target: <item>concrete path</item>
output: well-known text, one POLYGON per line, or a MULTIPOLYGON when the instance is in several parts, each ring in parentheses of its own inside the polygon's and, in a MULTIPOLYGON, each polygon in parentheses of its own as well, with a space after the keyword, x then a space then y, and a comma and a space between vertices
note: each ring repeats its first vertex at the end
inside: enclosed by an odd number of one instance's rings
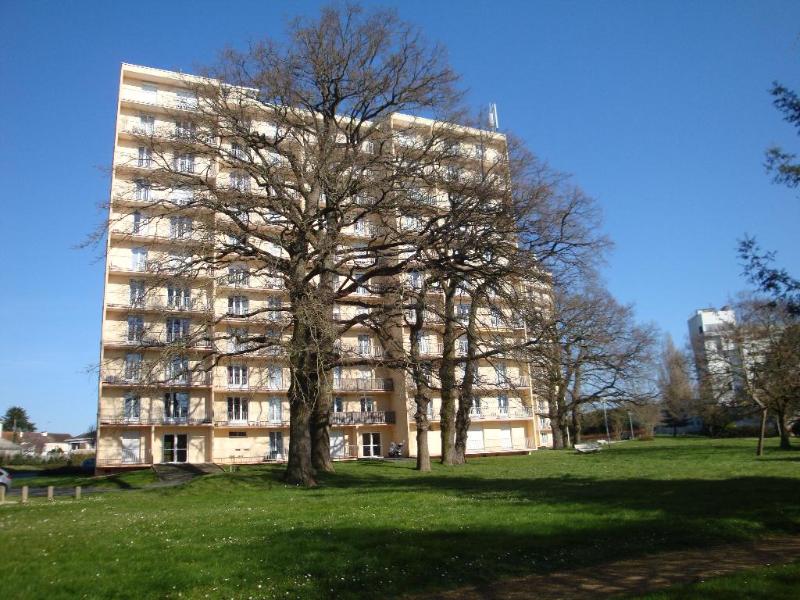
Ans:
POLYGON ((433 594, 412 596, 418 600, 489 600, 568 599, 572 600, 609 598, 618 596, 645 594, 676 585, 693 583, 710 578, 762 566, 784 564, 800 560, 800 536, 766 538, 752 543, 720 546, 650 555, 641 558, 616 561, 573 570, 501 580, 484 587, 466 587, 433 594))
MULTIPOLYGON (((157 465, 153 468, 160 481, 142 486, 119 487, 115 488, 93 487, 89 479, 82 487, 82 495, 90 494, 166 488, 178 486, 186 483, 197 477, 209 474, 223 472, 219 466, 211 464, 198 464, 194 465, 157 465)), ((75 486, 55 486, 54 495, 60 497, 73 496, 75 486)), ((24 477, 16 481, 16 485, 7 491, 6 498, 21 496, 21 488, 24 484, 24 477)), ((29 487, 29 494, 31 498, 47 496, 47 487, 29 487)))

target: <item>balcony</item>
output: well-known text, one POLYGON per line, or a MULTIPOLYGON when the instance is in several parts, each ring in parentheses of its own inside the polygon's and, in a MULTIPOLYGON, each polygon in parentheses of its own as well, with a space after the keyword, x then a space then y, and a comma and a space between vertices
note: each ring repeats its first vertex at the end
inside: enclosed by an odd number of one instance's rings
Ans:
POLYGON ((131 348, 149 349, 170 347, 171 348, 181 348, 211 350, 213 347, 211 340, 202 338, 165 336, 143 336, 137 339, 131 339, 126 337, 118 339, 109 339, 104 341, 104 345, 131 348))
POLYGON ((346 379, 334 379, 333 386, 335 391, 340 392, 353 392, 394 391, 393 379, 389 378, 382 379, 352 378, 346 379))
POLYGON ((212 423, 211 418, 197 414, 181 416, 151 415, 147 416, 126 416, 122 414, 100 414, 99 421, 101 425, 120 425, 139 426, 162 425, 184 425, 188 426, 207 425, 212 423))
POLYGON ((268 428, 285 427, 289 425, 289 420, 281 418, 261 419, 215 419, 213 424, 217 427, 236 428, 268 428))
POLYGON ((123 298, 118 300, 109 300, 107 303, 107 308, 146 311, 188 313, 211 313, 211 306, 205 299, 197 298, 185 299, 173 302, 158 298, 127 299, 123 298))
POLYGON ((168 377, 163 373, 150 372, 143 366, 140 374, 131 374, 120 371, 114 372, 102 372, 100 380, 104 384, 117 386, 144 387, 210 387, 212 378, 210 373, 203 372, 193 373, 189 373, 182 377, 168 377))
POLYGON ((287 391, 289 387, 289 383, 284 381, 270 381, 262 383, 256 382, 234 383, 227 382, 218 388, 226 391, 235 392, 266 392, 287 391))
MULTIPOLYGON (((523 420, 533 418, 533 410, 527 407, 513 407, 505 410, 483 408, 478 411, 473 409, 470 414, 470 420, 473 422, 479 421, 510 420, 523 420)), ((429 421, 440 421, 440 411, 429 411, 428 416, 429 421)), ((409 422, 414 422, 414 415, 416 411, 416 407, 412 404, 409 408, 409 422)))
POLYGON ((396 421, 396 415, 395 411, 372 411, 368 412, 332 412, 330 416, 330 425, 335 426, 369 424, 394 424, 396 421))
POLYGON ((379 359, 384 356, 384 351, 382 347, 370 345, 349 345, 343 344, 336 349, 346 358, 370 358, 379 359))

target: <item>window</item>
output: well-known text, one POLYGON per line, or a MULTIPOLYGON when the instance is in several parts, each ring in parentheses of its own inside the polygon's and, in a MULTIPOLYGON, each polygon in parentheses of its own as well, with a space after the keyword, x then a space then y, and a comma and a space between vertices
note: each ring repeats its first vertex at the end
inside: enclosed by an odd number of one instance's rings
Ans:
POLYGON ((190 320, 186 318, 168 318, 166 321, 166 329, 167 341, 168 343, 180 341, 189 336, 190 320))
POLYGON ((228 421, 247 421, 248 419, 249 399, 238 397, 227 397, 227 411, 228 421))
POLYGON ((175 169, 180 172, 187 173, 193 173, 195 170, 195 158, 193 154, 185 153, 181 154, 176 154, 175 159, 175 169))
POLYGON ((127 353, 125 359, 124 378, 128 380, 135 381, 139 380, 141 375, 142 357, 141 353, 127 353))
POLYGON ((342 397, 334 397, 332 407, 333 413, 340 413, 344 412, 344 403, 342 397))
POLYGON ((509 403, 508 396, 504 394, 499 395, 497 400, 498 406, 498 415, 503 417, 507 417, 509 413, 509 403))
POLYGON ((143 271, 146 269, 147 257, 147 249, 143 247, 136 247, 131 249, 132 255, 132 262, 131 267, 132 271, 143 271))
POLYGON ((243 438, 247 437, 247 433, 244 431, 229 431, 228 436, 230 438, 243 438))
POLYGON ((276 390, 283 389, 283 377, 282 368, 278 366, 269 366, 268 369, 268 385, 269 389, 276 390))
POLYGON ((190 217, 182 216, 174 216, 170 218, 170 237, 173 239, 178 239, 190 237, 192 230, 192 220, 190 217))
POLYGON ((143 338, 144 328, 144 319, 140 316, 129 316, 127 320, 127 338, 128 342, 141 342, 143 338))
POLYGON ((353 275, 354 279, 357 283, 356 294, 363 295, 369 295, 368 282, 364 277, 364 273, 360 272, 355 272, 353 275))
POLYGON ((269 435, 269 459, 274 460, 282 460, 284 452, 283 437, 283 433, 279 431, 272 431, 269 435))
POLYGON ((237 190, 241 192, 250 192, 250 178, 247 173, 240 171, 235 171, 230 174, 229 180, 231 189, 237 190))
POLYGON ((236 328, 232 327, 228 329, 228 352, 240 352, 245 350, 247 346, 247 341, 249 337, 249 332, 248 328, 236 328))
POLYGON ((413 216, 401 216, 401 229, 407 231, 420 231, 422 228, 422 222, 420 218, 413 216))
POLYGON ((186 392, 167 392, 164 396, 164 415, 166 419, 174 421, 186 420, 189 409, 189 394, 186 392))
POLYGON ((430 351, 429 341, 429 337, 423 332, 419 331, 416 334, 419 352, 421 354, 428 354, 430 351))
POLYGON ((462 323, 467 323, 469 319, 470 305, 468 304, 457 304, 457 312, 456 316, 458 320, 462 323))
POLYGON ((470 410, 470 417, 482 417, 482 404, 481 399, 475 398, 472 406, 470 410))
POLYGON ((469 344, 468 339, 465 335, 458 338, 457 353, 461 356, 465 356, 468 354, 468 350, 469 344))
POLYGON ((187 288, 169 285, 167 289, 167 293, 168 307, 172 309, 185 309, 190 308, 192 303, 191 298, 191 289, 187 288))
POLYGON ((128 393, 124 395, 123 404, 123 414, 125 420, 136 421, 140 419, 140 396, 132 393, 128 393))
POLYGON ((275 322, 281 320, 282 316, 282 300, 279 298, 270 297, 267 301, 267 305, 269 309, 267 316, 269 320, 275 322))
POLYGON ((150 148, 145 146, 140 146, 138 149, 138 156, 137 167, 150 167, 152 163, 152 152, 150 148))
POLYGON ((179 187, 171 190, 170 197, 171 202, 178 205, 186 205, 190 203, 194 200, 194 193, 192 189, 185 187, 179 187))
POLYGON ((369 154, 374 154, 375 152, 375 145, 373 141, 367 140, 362 143, 362 151, 369 154))
POLYGON ((131 306, 143 306, 145 302, 145 284, 144 280, 131 279, 129 282, 129 302, 131 306))
POLYGON ((158 89, 155 84, 147 83, 142 83, 140 87, 141 91, 142 99, 147 102, 157 103, 158 89))
POLYGON ((193 109, 197 107, 197 96, 193 90, 178 90, 176 93, 176 103, 179 108, 188 109, 193 109))
POLYGON ((422 274, 418 271, 414 270, 409 272, 409 284, 413 290, 417 290, 421 289, 422 285, 422 274))
POLYGON ((132 224, 131 233, 134 235, 142 235, 145 233, 145 229, 146 221, 140 211, 135 211, 132 215, 132 224))
POLYGON ((189 369, 188 358, 179 356, 171 359, 167 364, 167 378, 174 383, 188 383, 189 369))
POLYGON ((246 265, 237 264, 228 266, 228 284, 236 286, 245 286, 249 285, 249 270, 246 265))
POLYGON ((369 335, 359 335, 357 342, 357 350, 358 354, 365 355, 370 355, 372 346, 371 339, 369 335))
POLYGON ((496 384, 499 385, 504 385, 508 383, 507 370, 506 364, 503 363, 495 365, 494 370, 495 368, 496 384))
POLYGON ((282 422, 282 403, 281 398, 277 397, 271 397, 269 400, 268 413, 268 417, 270 422, 274 423, 278 423, 282 422))
POLYGON ((151 187, 150 183, 144 180, 137 180, 135 183, 135 199, 138 201, 149 201, 150 197, 150 193, 151 187))
POLYGON ((490 307, 490 322, 492 327, 501 327, 502 325, 503 319, 501 310, 495 307, 490 307))
POLYGON ((375 403, 373 398, 369 397, 364 397, 360 399, 361 412, 375 412, 375 403))
POLYGON ((244 296, 230 296, 228 299, 228 314, 234 316, 245 316, 249 311, 249 299, 244 296))
POLYGON ((228 387, 247 387, 248 383, 248 367, 245 365, 231 365, 227 367, 228 375, 228 387))
POLYGON ((237 159, 242 160, 246 159, 246 151, 239 143, 233 142, 231 145, 231 156, 237 159))
POLYGON ((155 119, 153 115, 146 114, 142 113, 139 117, 139 131, 144 134, 149 135, 154 134, 155 124, 155 119))
POLYGON ((175 133, 176 137, 185 138, 190 138, 194 137, 195 133, 195 126, 193 122, 186 120, 180 120, 175 122, 175 133))
POLYGON ((381 448, 380 433, 362 433, 362 451, 364 457, 377 457, 381 456, 381 448))

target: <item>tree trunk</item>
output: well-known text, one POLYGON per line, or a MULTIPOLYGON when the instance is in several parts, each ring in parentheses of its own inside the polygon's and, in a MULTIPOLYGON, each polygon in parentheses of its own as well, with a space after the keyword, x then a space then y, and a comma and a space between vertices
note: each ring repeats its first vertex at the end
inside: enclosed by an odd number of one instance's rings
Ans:
POLYGON ((455 431, 455 443, 453 460, 454 464, 465 464, 468 433, 471 422, 470 414, 475 400, 473 394, 475 372, 477 368, 477 362, 475 357, 477 353, 476 342, 477 313, 478 307, 476 300, 483 293, 480 286, 476 291, 470 309, 466 332, 467 340, 467 355, 464 368, 464 376, 459 396, 459 403, 456 416, 455 431))
POLYGON ((776 414, 776 419, 780 437, 780 449, 785 450, 789 450, 792 448, 789 428, 786 421, 787 421, 785 411, 782 410, 776 414))
POLYGON ((572 433, 573 445, 581 442, 581 422, 580 415, 579 411, 577 407, 573 407, 571 412, 572 420, 572 433))
POLYGON ((331 400, 333 393, 332 376, 330 372, 325 372, 317 382, 316 391, 316 398, 310 424, 311 434, 311 458, 313 468, 318 472, 334 472, 334 467, 330 452, 330 424, 331 400))
POLYGON ((311 458, 311 446, 310 425, 311 411, 301 391, 296 389, 297 385, 296 379, 292 381, 289 393, 291 410, 290 423, 289 456, 284 479, 288 483, 313 488, 316 484, 311 458))
POLYGON ((431 463, 428 442, 429 423, 426 412, 427 404, 423 401, 417 401, 417 411, 415 415, 417 451, 416 470, 427 472, 431 472, 431 463), (425 403, 425 409, 421 408, 425 403))
POLYGON ((441 391, 441 400, 442 404, 440 412, 441 442, 442 448, 441 463, 445 465, 455 465, 455 365, 454 356, 455 330, 454 299, 457 285, 455 281, 450 280, 443 285, 444 297, 443 318, 444 322, 442 359, 439 371, 441 391))
POLYGON ((757 446, 757 456, 763 456, 765 435, 766 435, 767 415, 768 412, 766 407, 761 407, 761 418, 759 432, 759 436, 757 446))

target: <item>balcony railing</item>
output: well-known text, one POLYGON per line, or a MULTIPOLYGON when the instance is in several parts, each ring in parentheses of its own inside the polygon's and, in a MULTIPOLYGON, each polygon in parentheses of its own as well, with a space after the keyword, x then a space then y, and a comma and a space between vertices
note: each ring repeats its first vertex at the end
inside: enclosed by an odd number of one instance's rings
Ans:
POLYGON ((102 383, 113 385, 140 386, 173 387, 189 387, 193 386, 202 387, 210 386, 212 378, 210 373, 190 373, 182 377, 169 377, 161 373, 156 373, 149 371, 143 365, 141 374, 137 375, 127 374, 123 372, 102 372, 101 377, 102 383))
POLYGON ((381 379, 370 379, 350 378, 346 379, 334 379, 333 386, 335 390, 340 392, 359 391, 393 391, 394 387, 393 383, 393 379, 389 378, 381 379))
POLYGON ((331 425, 346 425, 369 424, 394 424, 396 421, 396 415, 395 411, 371 411, 369 412, 335 412, 331 413, 330 420, 331 425))
MULTIPOLYGON (((499 409, 491 409, 483 408, 479 411, 473 409, 470 414, 470 420, 474 422, 484 420, 500 420, 529 419, 533 417, 533 410, 527 407, 512 407, 505 410, 499 409)), ((440 411, 429 411, 428 418, 431 421, 440 421, 440 411)), ((409 407, 409 422, 414 422, 414 416, 416 409, 413 405, 409 407)))
POLYGON ((254 428, 283 427, 288 426, 289 422, 288 419, 281 417, 280 418, 270 419, 231 419, 223 418, 214 420, 214 425, 220 427, 243 428, 254 428))
POLYGON ((336 349, 345 356, 372 358, 382 358, 384 355, 384 351, 382 347, 373 345, 366 346, 362 345, 354 345, 342 344, 336 349))
POLYGON ((289 387, 289 382, 281 380, 283 381, 267 382, 253 382, 237 383, 225 382, 223 386, 226 390, 235 391, 264 392, 277 391, 286 391, 289 387))
POLYGON ((127 337, 116 339, 106 340, 105 344, 141 348, 154 348, 170 346, 172 347, 177 346, 191 348, 212 349, 212 344, 211 340, 193 338, 189 336, 183 337, 165 336, 145 336, 135 339, 131 339, 127 337))
POLYGON ((148 310, 170 312, 201 312, 206 313, 210 312, 212 307, 205 299, 197 298, 193 298, 172 302, 158 298, 129 299, 123 298, 118 300, 109 300, 106 305, 111 308, 122 308, 136 310, 148 310))
POLYGON ((196 414, 184 416, 146 415, 142 415, 138 417, 115 414, 101 414, 99 420, 101 425, 129 425, 133 426, 140 425, 198 425, 211 424, 211 418, 196 414))
POLYGON ((120 453, 115 453, 109 456, 103 456, 102 452, 98 452, 96 458, 96 465, 100 467, 107 466, 129 466, 148 464, 152 463, 144 449, 137 451, 124 450, 120 453))

